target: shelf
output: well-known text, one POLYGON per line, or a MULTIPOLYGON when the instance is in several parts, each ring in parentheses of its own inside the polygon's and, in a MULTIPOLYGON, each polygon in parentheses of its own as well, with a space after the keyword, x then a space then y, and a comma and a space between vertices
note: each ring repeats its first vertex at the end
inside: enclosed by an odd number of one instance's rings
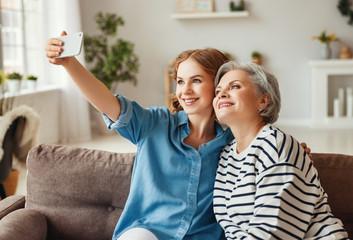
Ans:
POLYGON ((314 67, 352 67, 353 65, 353 59, 331 59, 327 60, 314 60, 310 61, 310 65, 314 67))
POLYGON ((184 19, 206 19, 225 18, 232 18, 245 17, 249 16, 249 15, 248 11, 235 11, 233 12, 221 12, 201 13, 193 13, 175 14, 171 15, 172 18, 177 19, 183 20, 184 19))

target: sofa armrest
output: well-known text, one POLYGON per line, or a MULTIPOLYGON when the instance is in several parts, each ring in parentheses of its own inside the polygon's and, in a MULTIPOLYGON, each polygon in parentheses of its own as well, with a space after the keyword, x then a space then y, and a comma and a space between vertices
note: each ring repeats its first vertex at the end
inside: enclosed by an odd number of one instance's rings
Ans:
POLYGON ((25 204, 25 197, 23 196, 10 196, 0 201, 0 220, 7 215, 12 212, 19 209, 24 208, 25 204))
POLYGON ((25 240, 45 240, 47 236, 47 224, 45 216, 39 212, 34 210, 28 209, 23 208, 10 213, 0 220, 0 240, 18 239, 25 240))

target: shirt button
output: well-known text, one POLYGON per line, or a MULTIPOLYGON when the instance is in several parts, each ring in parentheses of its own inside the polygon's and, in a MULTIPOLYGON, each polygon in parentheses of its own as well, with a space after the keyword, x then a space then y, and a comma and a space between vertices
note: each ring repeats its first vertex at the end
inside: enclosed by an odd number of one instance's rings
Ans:
POLYGON ((114 207, 113 206, 109 206, 107 209, 109 213, 110 212, 114 211, 114 207))

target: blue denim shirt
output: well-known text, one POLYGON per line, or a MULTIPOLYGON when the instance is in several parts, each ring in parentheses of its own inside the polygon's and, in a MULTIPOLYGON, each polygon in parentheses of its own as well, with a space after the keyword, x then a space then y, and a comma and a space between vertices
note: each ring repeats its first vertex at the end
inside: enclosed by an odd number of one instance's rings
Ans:
POLYGON ((194 240, 211 240, 224 239, 223 231, 215 219, 212 206, 214 184, 220 151, 233 137, 229 129, 225 130, 216 122, 217 137, 209 142, 201 145, 198 151, 182 142, 190 133, 188 117, 183 110, 172 115, 167 108, 159 108, 155 107, 144 109, 135 102, 118 95, 121 106, 121 113, 119 119, 113 123, 107 116, 103 115, 108 128, 117 130, 119 134, 138 146, 132 176, 130 193, 124 209, 115 229, 113 239, 115 239, 128 229, 138 227, 146 228, 155 234, 159 240, 175 239, 194 240))

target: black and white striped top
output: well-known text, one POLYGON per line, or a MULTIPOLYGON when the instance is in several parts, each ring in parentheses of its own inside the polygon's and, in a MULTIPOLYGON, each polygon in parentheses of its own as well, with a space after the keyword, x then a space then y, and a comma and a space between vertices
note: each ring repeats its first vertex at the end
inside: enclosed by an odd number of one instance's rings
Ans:
POLYGON ((327 200, 327 196, 320 184, 318 174, 304 150, 294 138, 271 125, 266 125, 245 151, 237 154, 235 140, 231 141, 222 151, 218 168, 214 191, 214 210, 217 220, 224 230, 227 239, 344 239, 348 237, 340 220, 332 216, 327 200))

